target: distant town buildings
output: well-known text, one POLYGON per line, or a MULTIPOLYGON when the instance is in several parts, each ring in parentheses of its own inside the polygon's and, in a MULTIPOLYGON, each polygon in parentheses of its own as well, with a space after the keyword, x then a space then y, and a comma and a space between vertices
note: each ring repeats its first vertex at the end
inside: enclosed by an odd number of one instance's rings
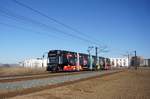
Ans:
POLYGON ((150 68, 150 59, 144 59, 144 66, 149 66, 150 68))
POLYGON ((143 59, 145 58, 141 56, 137 56, 135 59, 135 57, 131 57, 130 60, 129 64, 131 65, 129 66, 140 66, 138 67, 145 66, 150 66, 150 59, 143 59))
MULTIPOLYGON (((129 57, 131 58, 125 57, 121 58, 117 57, 119 58, 110 58, 111 66, 114 67, 124 67, 135 66, 135 64, 138 66, 149 66, 150 68, 150 59, 144 59, 143 57, 139 56, 138 55, 135 63, 135 57, 129 57)), ((24 61, 20 62, 19 61, 20 66, 24 67, 37 68, 42 68, 47 67, 47 59, 39 58, 35 58, 37 59, 25 59, 24 61)))
POLYGON ((25 59, 24 61, 20 62, 20 66, 25 67, 38 68, 48 67, 47 66, 47 59, 39 58, 35 58, 37 59, 25 59))
POLYGON ((132 66, 130 67, 135 66, 150 66, 150 59, 145 59, 141 56, 137 56, 136 58, 134 57, 126 58, 128 57, 120 58, 110 58, 112 68, 113 67, 127 67, 132 66))
POLYGON ((123 58, 110 58, 112 68, 113 67, 128 67, 129 65, 129 59, 125 57, 123 58))

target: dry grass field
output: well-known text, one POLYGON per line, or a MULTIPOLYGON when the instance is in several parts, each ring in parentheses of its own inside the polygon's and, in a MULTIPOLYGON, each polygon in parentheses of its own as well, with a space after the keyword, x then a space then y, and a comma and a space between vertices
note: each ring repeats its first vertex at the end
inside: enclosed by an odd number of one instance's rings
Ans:
POLYGON ((20 75, 33 74, 42 73, 46 72, 46 69, 44 68, 31 68, 17 67, 0 67, 0 76, 14 75, 20 75))
POLYGON ((105 76, 98 78, 85 81, 84 81, 70 85, 65 86, 51 89, 46 90, 38 92, 25 95, 21 96, 14 97, 11 99, 150 99, 150 69, 139 69, 137 70, 127 70, 123 72, 107 76, 105 76))

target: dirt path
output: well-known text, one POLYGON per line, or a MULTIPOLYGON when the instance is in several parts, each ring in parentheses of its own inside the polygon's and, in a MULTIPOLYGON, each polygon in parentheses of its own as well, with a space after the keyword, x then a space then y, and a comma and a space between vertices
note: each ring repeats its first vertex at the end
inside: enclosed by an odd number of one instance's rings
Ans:
POLYGON ((30 94, 27 95, 14 97, 13 99, 150 99, 150 70, 136 70, 138 71, 132 70, 128 70, 130 71, 127 71, 103 77, 85 81, 66 86, 46 90, 30 94))

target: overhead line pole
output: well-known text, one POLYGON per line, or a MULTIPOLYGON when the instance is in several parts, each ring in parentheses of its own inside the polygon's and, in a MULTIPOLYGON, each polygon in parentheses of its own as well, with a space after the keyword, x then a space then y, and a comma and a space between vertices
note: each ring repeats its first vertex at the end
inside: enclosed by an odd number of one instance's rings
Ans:
MULTIPOLYGON (((99 61, 98 54, 101 50, 101 52, 109 52, 107 50, 105 51, 106 47, 102 47, 102 48, 96 46, 95 49, 96 61, 96 68, 97 70, 101 68, 99 64, 99 61)), ((106 62, 105 61, 105 63, 106 63, 106 62)))
POLYGON ((95 47, 96 60, 96 70, 98 69, 98 65, 97 67, 98 63, 98 47, 95 47))
POLYGON ((93 46, 89 46, 87 52, 88 50, 89 56, 89 60, 90 64, 89 62, 90 66, 90 70, 92 70, 93 69, 92 64, 92 58, 91 51, 94 47, 93 46))
POLYGON ((136 53, 137 55, 136 51, 137 50, 134 51, 135 55, 135 61, 134 59, 135 63, 134 66, 135 64, 135 69, 137 69, 137 57, 136 53))
POLYGON ((128 65, 130 69, 130 56, 128 52, 128 65))

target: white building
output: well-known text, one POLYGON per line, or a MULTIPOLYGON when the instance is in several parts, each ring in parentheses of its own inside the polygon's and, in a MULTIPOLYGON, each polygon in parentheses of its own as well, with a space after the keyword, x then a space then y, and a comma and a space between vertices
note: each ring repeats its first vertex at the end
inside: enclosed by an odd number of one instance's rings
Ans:
POLYGON ((150 68, 150 59, 144 59, 144 65, 142 66, 149 66, 150 68))
POLYGON ((35 59, 25 59, 24 61, 20 62, 20 66, 26 67, 37 68, 47 67, 47 59, 37 58, 35 59))
POLYGON ((126 58, 110 58, 112 68, 113 67, 128 67, 129 65, 129 59, 125 57, 126 58))

